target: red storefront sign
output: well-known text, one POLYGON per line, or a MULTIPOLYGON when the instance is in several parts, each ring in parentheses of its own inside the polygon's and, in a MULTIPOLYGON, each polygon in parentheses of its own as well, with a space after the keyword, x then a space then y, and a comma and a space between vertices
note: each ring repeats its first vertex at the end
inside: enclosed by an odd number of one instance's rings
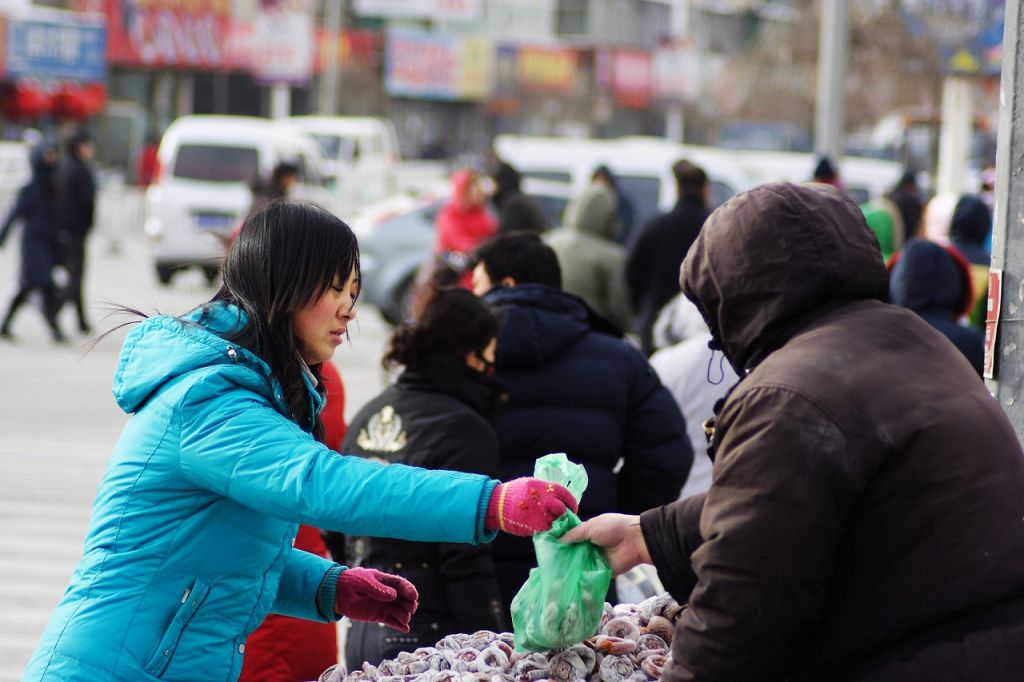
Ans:
POLYGON ((613 52, 612 73, 612 87, 613 95, 617 103, 625 107, 638 108, 644 108, 650 106, 653 98, 652 77, 652 61, 650 53, 645 51, 628 49, 618 49, 613 52))
POLYGON ((216 69, 224 66, 228 31, 231 21, 231 0, 106 0, 106 13, 108 21, 107 50, 109 63, 117 65, 216 69))

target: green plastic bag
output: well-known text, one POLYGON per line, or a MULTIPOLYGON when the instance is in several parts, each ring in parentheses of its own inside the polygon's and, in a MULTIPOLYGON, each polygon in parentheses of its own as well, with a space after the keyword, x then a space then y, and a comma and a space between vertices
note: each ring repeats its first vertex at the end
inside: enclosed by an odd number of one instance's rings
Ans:
MULTIPOLYGON (((526 582, 512 601, 511 612, 514 629, 515 648, 519 651, 542 651, 565 648, 593 636, 599 626, 604 604, 612 577, 612 571, 600 550, 590 542, 567 545, 561 544, 557 538, 582 522, 575 513, 568 511, 555 521, 550 531, 534 534, 533 540, 538 566, 532 569, 526 582)), ((569 461, 564 453, 545 455, 536 461, 535 477, 564 485, 578 501, 587 487, 588 479, 584 467, 569 461)))

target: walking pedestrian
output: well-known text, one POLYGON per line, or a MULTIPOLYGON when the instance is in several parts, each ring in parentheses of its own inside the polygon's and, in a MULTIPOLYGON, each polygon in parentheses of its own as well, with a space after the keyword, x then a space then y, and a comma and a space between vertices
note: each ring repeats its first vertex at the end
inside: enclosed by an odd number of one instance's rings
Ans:
POLYGON ((594 311, 608 320, 623 332, 628 330, 631 316, 624 278, 625 248, 613 240, 619 226, 615 193, 608 187, 595 183, 587 187, 570 205, 566 212, 565 226, 550 231, 544 235, 544 239, 557 255, 562 273, 562 289, 581 297, 594 311))
POLYGON ((471 274, 465 266, 469 256, 478 245, 492 236, 497 228, 495 219, 486 208, 487 198, 476 172, 470 169, 462 169, 451 176, 452 195, 438 213, 436 218, 435 263, 434 268, 451 268, 462 286, 468 290, 471 286, 471 274))
POLYGON ((0 247, 4 244, 14 225, 19 222, 22 227, 18 289, 10 302, 0 327, 0 338, 13 339, 12 326, 16 313, 35 291, 41 294, 43 315, 55 342, 62 343, 66 340, 60 328, 57 317, 60 304, 59 297, 53 278, 53 270, 58 260, 55 206, 58 193, 56 174, 58 156, 56 147, 43 143, 35 148, 30 156, 31 180, 19 190, 15 203, 0 229, 0 247))
MULTIPOLYGON (((483 302, 465 289, 453 287, 436 291, 415 322, 398 328, 392 335, 383 361, 386 369, 403 368, 395 383, 365 405, 353 420, 342 451, 383 462, 474 473, 496 478, 500 473, 499 445, 492 421, 504 404, 505 394, 488 373, 494 365, 498 322, 483 302)), ((419 586, 419 607, 404 635, 367 623, 353 623, 346 637, 346 658, 349 670, 357 670, 363 661, 375 665, 385 659, 394 659, 399 652, 432 645, 448 634, 489 630, 501 632, 509 626, 502 613, 500 595, 489 545, 411 542, 384 538, 328 533, 328 540, 337 561, 398 574, 419 586)))
POLYGON ((491 198, 498 215, 497 231, 502 234, 510 232, 523 231, 539 233, 546 231, 550 226, 546 217, 539 207, 527 196, 520 189, 521 177, 520 172, 508 163, 500 162, 492 175, 495 186, 495 190, 491 198))
POLYGON ((591 178, 592 183, 607 187, 613 191, 617 199, 616 212, 619 218, 619 225, 614 239, 620 244, 627 245, 630 241, 635 222, 635 207, 631 198, 623 190, 617 178, 608 166, 602 164, 593 171, 591 178))
POLYGON ((322 443, 320 367, 343 341, 354 316, 359 277, 357 240, 346 224, 312 204, 283 201, 250 216, 225 261, 222 286, 212 299, 180 319, 164 315, 147 318, 127 334, 114 380, 114 398, 130 416, 99 487, 82 557, 22 680, 236 680, 242 665, 245 639, 270 612, 330 623, 344 616, 407 631, 418 601, 415 587, 403 578, 368 568, 348 568, 291 546, 299 523, 343 532, 420 541, 479 543, 492 539, 499 529, 528 534, 544 529, 576 502, 565 488, 531 478, 501 483, 486 476, 378 463, 336 453, 322 443))
POLYGON ((95 147, 92 137, 88 132, 82 130, 77 132, 67 141, 66 154, 59 167, 59 187, 57 213, 58 236, 61 246, 61 261, 67 273, 67 280, 61 296, 61 308, 66 302, 73 305, 77 316, 79 332, 88 335, 91 331, 84 305, 83 282, 85 276, 87 240, 94 224, 95 202, 95 182, 89 165, 95 155, 95 147))
POLYGON ((704 170, 684 159, 673 164, 672 171, 676 182, 678 198, 676 206, 669 212, 651 219, 642 229, 626 255, 625 276, 631 302, 636 315, 635 325, 640 337, 641 349, 648 357, 653 351, 652 327, 660 311, 678 292, 678 270, 687 252, 696 239, 709 213, 707 204, 708 180, 704 170))
POLYGON ((895 207, 902 228, 899 232, 902 239, 894 245, 894 249, 901 247, 902 243, 918 236, 924 205, 917 182, 917 175, 913 170, 908 168, 903 173, 897 183, 885 196, 895 207))
POLYGON ((682 287, 708 323, 715 343, 741 378, 709 423, 714 476, 709 492, 634 516, 608 515, 590 520, 564 536, 567 543, 587 539, 605 548, 615 573, 649 561, 673 597, 689 605, 680 615, 663 681, 706 680, 917 682, 1008 681, 1019 679, 1024 662, 1024 455, 1010 421, 967 361, 940 333, 911 311, 885 302, 888 277, 876 242, 856 204, 841 191, 823 184, 765 185, 735 197, 714 212, 682 265, 682 287))

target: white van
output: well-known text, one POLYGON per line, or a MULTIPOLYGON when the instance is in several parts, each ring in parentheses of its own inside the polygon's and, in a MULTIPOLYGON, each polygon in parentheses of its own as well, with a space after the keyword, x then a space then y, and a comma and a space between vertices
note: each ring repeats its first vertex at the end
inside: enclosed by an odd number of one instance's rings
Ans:
POLYGON ((494 149, 499 157, 513 166, 525 177, 569 183, 574 194, 581 192, 589 182, 594 169, 605 164, 616 177, 621 190, 633 201, 635 213, 635 227, 641 226, 650 218, 673 207, 676 202, 676 185, 671 168, 676 161, 686 159, 703 168, 709 177, 711 206, 717 206, 736 193, 749 189, 756 184, 743 167, 736 163, 720 150, 704 147, 681 145, 662 138, 646 137, 628 137, 612 139, 583 139, 500 135, 495 138, 494 149))
MULTIPOLYGON (((716 207, 735 194, 765 183, 778 181, 805 182, 810 180, 817 160, 814 154, 739 150, 678 144, 662 138, 648 137, 627 137, 612 139, 580 139, 499 135, 493 145, 498 156, 512 165, 524 176, 568 182, 577 194, 586 186, 595 167, 606 164, 617 177, 621 188, 634 202, 637 227, 658 212, 670 210, 676 201, 676 185, 670 169, 677 160, 686 159, 703 168, 709 177, 711 206, 716 207)), ((877 197, 892 188, 903 172, 898 162, 866 158, 843 157, 839 171, 846 190, 859 204, 877 197)))
POLYGON ((337 194, 347 206, 357 207, 394 193, 397 187, 396 174, 400 156, 396 133, 390 120, 379 117, 352 117, 296 116, 285 119, 310 134, 320 145, 325 162, 324 172, 337 194))
MULTIPOLYGON (((894 187, 904 171, 903 165, 895 161, 863 157, 845 156, 840 160, 838 171, 844 189, 857 203, 861 204, 880 197, 894 187)), ((808 182, 820 158, 810 153, 736 150, 736 154, 739 162, 759 184, 781 181, 792 182, 808 182)))
POLYGON ((251 185, 258 179, 267 179, 276 163, 286 161, 299 167, 299 180, 290 195, 328 205, 332 197, 323 186, 320 172, 322 161, 318 145, 305 133, 291 125, 255 117, 196 115, 178 118, 166 130, 159 147, 157 177, 147 190, 145 232, 151 241, 157 278, 163 284, 169 284, 177 271, 193 266, 201 268, 211 283, 216 280, 224 253, 225 239, 244 217, 252 200, 251 185))

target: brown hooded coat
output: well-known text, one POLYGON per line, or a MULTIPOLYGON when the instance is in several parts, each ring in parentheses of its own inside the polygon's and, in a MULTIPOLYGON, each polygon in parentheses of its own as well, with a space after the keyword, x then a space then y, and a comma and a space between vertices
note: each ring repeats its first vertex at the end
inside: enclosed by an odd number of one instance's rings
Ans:
POLYGON ((672 662, 662 679, 670 681, 815 680, 925 681, 1024 679, 1024 456, 1009 421, 964 357, 942 336, 912 312, 883 302, 888 281, 875 239, 854 202, 827 185, 765 185, 732 199, 711 216, 682 265, 683 290, 699 306, 715 338, 743 379, 719 408, 712 439, 714 483, 707 493, 644 513, 640 526, 659 574, 676 599, 690 602, 677 625, 672 662))

